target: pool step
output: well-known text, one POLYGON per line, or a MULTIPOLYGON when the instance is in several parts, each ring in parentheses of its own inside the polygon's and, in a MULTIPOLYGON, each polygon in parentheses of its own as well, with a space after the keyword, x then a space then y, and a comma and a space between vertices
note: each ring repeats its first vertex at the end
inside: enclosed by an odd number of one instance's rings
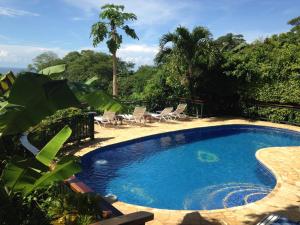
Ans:
POLYGON ((262 185, 253 184, 249 183, 226 183, 228 184, 216 185, 210 186, 203 189, 196 190, 185 198, 183 205, 184 209, 190 209, 194 210, 199 209, 204 209, 208 210, 213 209, 229 208, 231 207, 244 205, 261 199, 271 192, 272 189, 262 185))

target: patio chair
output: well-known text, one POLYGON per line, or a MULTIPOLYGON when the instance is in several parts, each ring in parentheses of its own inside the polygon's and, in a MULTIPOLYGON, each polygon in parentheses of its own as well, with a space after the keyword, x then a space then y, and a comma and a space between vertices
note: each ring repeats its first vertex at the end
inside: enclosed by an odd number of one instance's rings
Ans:
POLYGON ((285 217, 280 216, 275 214, 270 214, 258 223, 256 224, 259 225, 299 225, 300 223, 300 222, 296 222, 292 221, 285 217))
POLYGON ((114 112, 109 111, 105 111, 103 115, 104 116, 95 116, 94 118, 95 122, 99 125, 104 124, 105 127, 105 124, 112 124, 117 122, 116 119, 116 113, 114 112))
POLYGON ((179 104, 174 112, 169 113, 169 116, 174 119, 188 118, 187 117, 187 116, 188 115, 184 114, 184 112, 187 106, 187 104, 179 104))
POLYGON ((144 107, 135 107, 134 111, 132 115, 128 114, 120 115, 123 117, 123 121, 131 122, 136 123, 141 123, 143 119, 144 123, 145 123, 145 119, 144 117, 146 112, 146 108, 144 107))
POLYGON ((163 110, 161 111, 157 111, 161 113, 150 113, 150 115, 154 118, 159 120, 160 122, 162 119, 166 121, 169 119, 170 119, 170 115, 169 114, 173 111, 173 107, 168 107, 163 110))

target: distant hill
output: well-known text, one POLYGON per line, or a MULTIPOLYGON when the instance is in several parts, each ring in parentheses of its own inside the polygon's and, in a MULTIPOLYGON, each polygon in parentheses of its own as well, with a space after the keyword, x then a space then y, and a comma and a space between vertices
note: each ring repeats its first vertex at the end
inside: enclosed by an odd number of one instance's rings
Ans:
POLYGON ((3 74, 7 73, 9 71, 13 71, 14 73, 18 73, 22 71, 26 70, 26 68, 16 68, 10 67, 12 68, 6 67, 0 67, 0 73, 3 74))

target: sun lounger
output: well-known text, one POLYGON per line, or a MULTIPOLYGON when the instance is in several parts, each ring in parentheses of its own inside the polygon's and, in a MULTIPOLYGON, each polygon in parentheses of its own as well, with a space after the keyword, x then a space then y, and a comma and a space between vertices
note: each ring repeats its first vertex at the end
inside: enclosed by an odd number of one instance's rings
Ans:
POLYGON ((179 104, 174 112, 172 112, 168 115, 172 118, 175 119, 187 118, 187 115, 184 114, 184 112, 187 106, 187 104, 179 104))
POLYGON ((152 117, 159 120, 160 122, 162 119, 166 121, 166 120, 170 119, 170 115, 168 115, 172 112, 173 108, 174 107, 168 107, 163 110, 159 112, 161 113, 150 113, 151 117, 152 117))
POLYGON ((128 114, 126 114, 120 115, 124 118, 123 121, 131 122, 140 123, 143 121, 145 122, 145 118, 144 117, 146 112, 146 108, 144 107, 135 107, 134 111, 132 115, 128 114))
POLYGON ((99 124, 99 125, 104 124, 104 125, 107 124, 113 124, 117 122, 116 119, 116 113, 114 112, 109 111, 105 111, 103 115, 104 116, 95 116, 94 118, 95 122, 99 124))
POLYGON ((257 224, 258 225, 299 225, 300 223, 298 222, 294 222, 284 217, 278 215, 272 214, 266 217, 257 224))

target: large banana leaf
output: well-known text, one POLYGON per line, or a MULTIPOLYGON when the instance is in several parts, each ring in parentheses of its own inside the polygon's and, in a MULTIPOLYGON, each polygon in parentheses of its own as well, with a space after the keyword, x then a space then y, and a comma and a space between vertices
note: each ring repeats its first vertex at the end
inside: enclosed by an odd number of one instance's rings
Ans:
POLYGON ((81 168, 77 158, 73 156, 66 156, 56 163, 52 161, 55 157, 54 152, 58 153, 57 152, 57 147, 61 145, 63 139, 64 141, 69 134, 70 136, 70 128, 66 127, 60 132, 47 144, 42 153, 39 160, 36 158, 31 158, 23 159, 15 158, 8 163, 4 169, 1 178, 1 180, 9 194, 19 192, 26 195, 33 191, 37 189, 44 188, 48 186, 52 183, 58 181, 62 181, 79 172, 80 172, 81 168), (50 168, 44 164, 50 165, 55 168, 50 168))
POLYGON ((11 88, 16 78, 15 77, 12 71, 9 71, 8 73, 2 76, 1 75, 1 73, 0 75, 1 76, 0 80, 0 95, 3 95, 7 93, 11 88))
POLYGON ((45 75, 49 75, 61 73, 65 71, 66 69, 66 64, 60 64, 62 65, 58 65, 45 68, 39 71, 39 74, 45 75))
POLYGON ((51 115, 60 109, 71 107, 79 107, 80 103, 68 86, 66 80, 54 81, 47 77, 42 75, 31 73, 23 73, 17 77, 11 90, 8 99, 8 104, 4 104, 0 110, 0 131, 3 135, 20 133, 26 131, 28 128, 37 124, 47 116, 51 115))
POLYGON ((29 190, 31 189, 35 182, 40 176, 40 170, 39 166, 34 160, 30 159, 25 159, 13 158, 10 163, 7 164, 3 172, 3 174, 1 178, 4 183, 5 186, 9 193, 19 192, 23 192, 24 193, 29 190))
POLYGON ((78 161, 78 158, 74 156, 67 156, 63 158, 56 164, 56 165, 55 169, 51 171, 45 173, 38 179, 35 182, 30 188, 26 190, 25 194, 28 194, 34 190, 46 187, 53 183, 54 182, 58 181, 62 181, 81 171, 81 167, 78 161))
POLYGON ((22 111, 24 111, 24 107, 19 105, 11 104, 6 101, 7 102, 1 102, 0 105, 0 136, 4 130, 7 129, 8 126, 10 126, 10 123, 16 119, 16 114, 21 114, 22 111))
POLYGON ((40 152, 36 155, 36 159, 42 163, 47 166, 50 166, 60 148, 62 147, 64 143, 70 136, 72 132, 72 130, 67 126, 65 126, 58 134, 48 142, 40 152))
POLYGON ((108 94, 101 90, 97 90, 97 89, 86 84, 75 82, 71 82, 73 83, 69 83, 69 85, 71 89, 79 100, 84 103, 86 103, 93 108, 97 110, 106 111, 114 111, 116 112, 122 110, 123 107, 121 103, 108 94))
POLYGON ((99 79, 97 76, 95 76, 89 79, 84 83, 87 85, 91 85, 91 84, 99 79))
POLYGON ((83 102, 87 102, 89 105, 96 109, 103 111, 112 111, 116 112, 120 111, 123 107, 122 106, 118 101, 114 99, 103 91, 101 90, 97 90, 99 91, 94 91, 83 96, 82 97, 83 102))

